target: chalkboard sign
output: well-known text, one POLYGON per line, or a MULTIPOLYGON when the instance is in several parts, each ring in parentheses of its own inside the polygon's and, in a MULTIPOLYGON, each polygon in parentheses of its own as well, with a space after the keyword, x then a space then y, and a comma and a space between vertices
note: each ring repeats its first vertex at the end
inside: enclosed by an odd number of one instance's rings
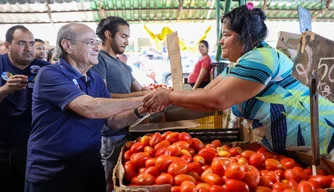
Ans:
POLYGON ((316 79, 317 93, 323 97, 333 102, 334 102, 334 41, 325 38, 312 32, 306 32, 302 34, 300 40, 298 50, 293 70, 293 76, 298 80, 305 85, 310 86, 310 81, 313 77, 316 79))

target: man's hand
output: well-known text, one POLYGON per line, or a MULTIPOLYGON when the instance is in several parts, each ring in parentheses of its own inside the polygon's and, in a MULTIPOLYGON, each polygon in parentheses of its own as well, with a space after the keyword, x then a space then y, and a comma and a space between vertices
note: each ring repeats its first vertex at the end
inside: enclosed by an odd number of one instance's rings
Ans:
POLYGON ((10 76, 7 82, 4 86, 4 90, 9 93, 12 93, 17 90, 24 90, 27 86, 28 81, 28 77, 24 75, 12 75, 14 76, 10 76))
POLYGON ((163 88, 160 88, 155 91, 152 91, 145 96, 143 97, 144 106, 148 112, 154 112, 161 111, 162 109, 170 104, 169 97, 171 90, 163 88))

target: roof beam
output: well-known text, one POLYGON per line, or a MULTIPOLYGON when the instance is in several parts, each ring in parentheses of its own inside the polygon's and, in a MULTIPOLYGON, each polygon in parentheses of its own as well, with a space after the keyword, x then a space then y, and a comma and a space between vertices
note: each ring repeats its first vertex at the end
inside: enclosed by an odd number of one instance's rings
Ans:
POLYGON ((327 12, 331 3, 332 3, 332 0, 327 0, 327 2, 325 8, 324 8, 321 10, 315 13, 316 14, 312 17, 312 21, 314 21, 321 15, 327 12))
POLYGON ((183 0, 179 0, 179 3, 177 15, 177 21, 179 21, 181 17, 181 15, 183 8, 183 0))

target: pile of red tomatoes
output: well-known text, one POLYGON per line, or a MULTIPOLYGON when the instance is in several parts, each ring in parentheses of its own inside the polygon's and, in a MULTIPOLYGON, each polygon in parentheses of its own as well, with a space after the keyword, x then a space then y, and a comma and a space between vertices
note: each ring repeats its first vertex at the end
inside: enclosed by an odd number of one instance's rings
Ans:
POLYGON ((151 83, 148 85, 144 86, 145 89, 154 90, 160 88, 166 88, 171 89, 171 87, 166 85, 167 84, 159 84, 155 83, 151 83))
POLYGON ((325 191, 324 188, 334 187, 334 175, 327 175, 326 171, 321 170, 319 175, 312 176, 311 168, 303 168, 291 158, 267 151, 265 148, 261 148, 256 151, 248 150, 243 150, 239 147, 230 147, 226 145, 222 145, 219 140, 215 140, 210 143, 205 145, 197 138, 192 138, 187 132, 171 132, 169 131, 162 134, 156 133, 138 138, 135 142, 127 142, 125 145, 126 150, 122 155, 125 172, 124 179, 124 183, 130 186, 143 185, 149 185, 170 184, 172 187, 172 192, 246 192, 250 191, 259 192, 291 192, 296 191, 300 192, 325 191))

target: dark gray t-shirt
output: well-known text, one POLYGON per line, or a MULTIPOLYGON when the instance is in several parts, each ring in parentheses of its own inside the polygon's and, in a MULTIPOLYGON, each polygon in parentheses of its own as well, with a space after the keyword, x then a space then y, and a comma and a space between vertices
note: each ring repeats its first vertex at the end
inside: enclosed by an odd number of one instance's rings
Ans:
POLYGON ((134 80, 135 82, 135 79, 132 74, 131 68, 117 58, 115 58, 103 51, 100 51, 98 57, 99 63, 91 68, 98 73, 101 77, 101 78, 106 80, 107 84, 107 88, 110 93, 117 93, 122 94, 131 92, 131 85, 134 80))
MULTIPOLYGON (((112 57, 104 51, 100 50, 98 57, 99 63, 91 68, 95 71, 101 76, 101 78, 106 80, 107 84, 107 88, 110 93, 131 93, 131 85, 135 78, 133 77, 131 68, 117 58, 112 57)), ((106 136, 109 135, 124 135, 128 133, 127 127, 116 131, 111 129, 105 125, 102 131, 102 135, 106 136)))

